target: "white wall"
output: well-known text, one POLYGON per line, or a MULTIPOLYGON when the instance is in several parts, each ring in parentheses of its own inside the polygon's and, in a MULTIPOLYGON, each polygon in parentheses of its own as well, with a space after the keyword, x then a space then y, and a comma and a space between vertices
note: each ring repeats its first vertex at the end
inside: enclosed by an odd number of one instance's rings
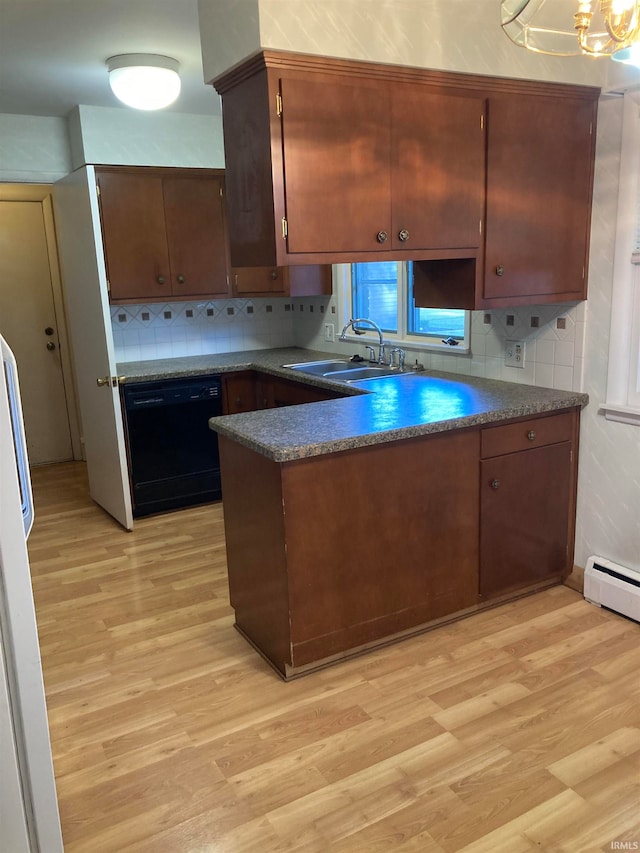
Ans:
POLYGON ((606 421, 598 409, 606 400, 606 391, 610 329, 613 265, 618 194, 622 119, 622 99, 602 101, 600 107, 591 242, 589 297, 587 304, 587 327, 584 369, 584 390, 589 394, 590 404, 583 412, 581 435, 576 548, 576 564, 583 566, 592 553, 640 570, 640 427, 606 421))
POLYGON ((96 107, 80 105, 71 112, 68 118, 73 170, 85 164, 98 164, 216 168, 224 168, 224 159, 221 117, 170 113, 146 113, 128 109, 96 107))
MULTIPOLYGON (((252 53, 267 48, 455 71, 602 86, 609 69, 610 61, 546 56, 529 52, 512 44, 500 27, 500 0, 320 0, 198 0, 202 44, 204 79, 208 82, 252 53)), ((616 70, 616 86, 631 78, 640 79, 639 73, 618 64, 616 70)), ((570 30, 573 23, 571 3, 565 0, 570 30)))
POLYGON ((18 182, 51 183, 66 175, 71 169, 71 159, 65 119, 59 118, 0 114, 0 180, 4 182, 18 182))

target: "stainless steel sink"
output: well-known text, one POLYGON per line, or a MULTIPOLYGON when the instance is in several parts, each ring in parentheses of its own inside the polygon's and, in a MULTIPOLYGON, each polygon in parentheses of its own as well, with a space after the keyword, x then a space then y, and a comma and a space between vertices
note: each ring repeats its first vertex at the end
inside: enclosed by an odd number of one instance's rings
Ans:
POLYGON ((282 365, 292 370, 317 376, 329 377, 339 381, 352 382, 367 379, 379 378, 392 375, 401 375, 399 370, 385 365, 372 364, 368 362, 353 362, 349 360, 335 360, 310 362, 282 365))
POLYGON ((362 369, 362 362, 352 362, 348 360, 326 360, 322 361, 300 363, 283 365, 285 367, 297 371, 317 376, 322 376, 338 372, 349 372, 353 369, 362 369))
POLYGON ((350 382, 366 379, 382 378, 388 376, 395 375, 399 375, 398 369, 385 366, 368 366, 349 369, 344 371, 334 371, 330 374, 333 379, 350 382))

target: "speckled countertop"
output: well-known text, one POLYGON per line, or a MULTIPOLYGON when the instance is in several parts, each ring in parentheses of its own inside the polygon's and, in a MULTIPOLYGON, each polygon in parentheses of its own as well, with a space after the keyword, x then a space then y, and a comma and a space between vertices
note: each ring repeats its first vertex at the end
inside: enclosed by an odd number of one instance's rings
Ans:
POLYGON ((344 398, 302 405, 223 416, 211 419, 210 424, 219 434, 227 436, 275 461, 281 462, 465 427, 471 427, 578 406, 583 407, 589 402, 586 394, 545 388, 429 370, 359 382, 356 386, 290 371, 284 364, 332 358, 335 354, 295 348, 283 348, 118 364, 118 373, 131 382, 255 369, 309 384, 344 391, 344 398))

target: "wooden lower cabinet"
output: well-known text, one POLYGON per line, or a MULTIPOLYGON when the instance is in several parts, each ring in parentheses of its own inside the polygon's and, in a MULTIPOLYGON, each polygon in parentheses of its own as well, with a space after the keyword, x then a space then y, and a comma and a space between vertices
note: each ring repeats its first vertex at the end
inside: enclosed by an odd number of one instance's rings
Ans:
POLYGON ((481 429, 446 432, 281 463, 275 462, 225 437, 219 436, 230 598, 236 617, 236 627, 286 679, 358 652, 490 605, 494 602, 560 582, 572 569, 575 507, 578 410, 481 429))
POLYGON ((480 593, 482 598, 489 599, 539 582, 566 577, 572 569, 574 535, 576 467, 574 460, 577 447, 578 414, 567 413, 482 430, 482 460, 480 464, 481 499, 480 593))
POLYGON ((273 462, 224 437, 220 438, 230 596, 238 628, 285 678, 310 665, 473 606, 477 603, 478 527, 478 432, 458 432, 385 444, 284 463, 273 462))
POLYGON ((256 375, 254 371, 242 371, 229 374, 223 376, 223 414, 233 414, 252 411, 262 407, 256 404, 256 375))
POLYGON ((309 403, 338 398, 344 395, 337 391, 281 378, 257 371, 243 371, 223 376, 223 405, 225 414, 232 414, 257 410, 309 403))

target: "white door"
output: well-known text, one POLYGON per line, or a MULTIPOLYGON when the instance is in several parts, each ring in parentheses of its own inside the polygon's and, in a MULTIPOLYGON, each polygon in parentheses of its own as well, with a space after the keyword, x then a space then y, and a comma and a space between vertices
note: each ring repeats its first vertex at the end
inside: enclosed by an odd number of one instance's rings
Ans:
MULTIPOLYGON (((41 198, 5 200, 0 194, 0 331, 14 352, 20 369, 23 405, 29 454, 31 465, 73 459, 69 412, 74 407, 67 400, 61 354, 61 332, 54 302, 51 260, 52 248, 49 244, 45 226, 43 202, 41 198)), ((28 188, 23 195, 35 195, 28 188)))
POLYGON ((90 491, 91 497, 127 529, 133 526, 122 413, 116 376, 116 370, 99 215, 94 167, 86 167, 70 174, 54 185, 54 202, 59 251, 66 299, 90 491))

